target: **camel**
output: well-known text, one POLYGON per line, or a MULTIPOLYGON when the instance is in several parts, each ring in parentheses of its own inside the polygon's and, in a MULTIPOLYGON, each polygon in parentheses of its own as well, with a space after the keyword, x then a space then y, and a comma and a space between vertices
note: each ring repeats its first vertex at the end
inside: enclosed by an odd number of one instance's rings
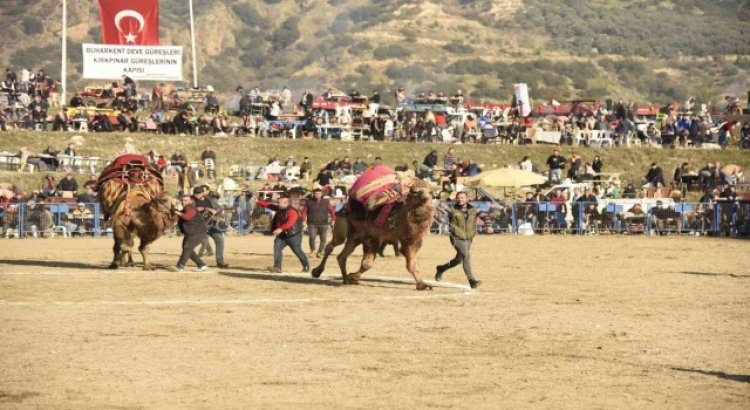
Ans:
POLYGON ((411 190, 403 201, 403 205, 391 215, 387 224, 382 228, 377 227, 371 220, 355 220, 345 208, 340 211, 335 221, 333 231, 333 238, 326 248, 320 263, 312 272, 313 278, 319 278, 324 270, 327 259, 334 249, 340 244, 346 243, 343 249, 337 258, 344 284, 358 284, 361 275, 372 267, 381 243, 393 241, 398 241, 401 245, 401 252, 406 260, 406 266, 416 283, 416 290, 429 290, 433 288, 424 282, 418 272, 416 258, 424 236, 428 231, 433 221, 434 213, 432 191, 434 187, 430 184, 416 178, 411 183, 411 190), (363 245, 364 254, 361 263, 360 268, 357 272, 346 274, 346 262, 349 256, 359 244, 363 245))
POLYGON ((150 198, 139 190, 131 190, 123 201, 124 205, 121 212, 114 215, 112 224, 114 240, 115 242, 113 247, 114 259, 110 265, 110 269, 116 269, 120 266, 134 266, 131 253, 133 249, 135 237, 139 237, 140 241, 138 249, 143 258, 143 270, 154 270, 148 259, 149 245, 162 236, 165 231, 177 223, 177 212, 179 204, 176 199, 163 192, 150 198))
POLYGON ((163 182, 158 171, 149 165, 146 158, 138 154, 126 154, 116 158, 114 162, 103 171, 98 182, 98 199, 101 204, 105 221, 111 219, 114 239, 113 253, 114 257, 109 267, 114 270, 121 266, 134 266, 132 255, 135 237, 140 238, 139 250, 143 258, 143 270, 154 270, 148 259, 149 245, 162 236, 165 231, 177 223, 176 212, 180 206, 179 201, 163 192, 163 182))

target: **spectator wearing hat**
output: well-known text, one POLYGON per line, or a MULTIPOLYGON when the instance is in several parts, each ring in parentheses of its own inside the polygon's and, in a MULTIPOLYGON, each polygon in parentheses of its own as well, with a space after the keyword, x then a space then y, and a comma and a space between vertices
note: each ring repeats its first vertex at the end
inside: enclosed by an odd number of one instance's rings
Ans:
POLYGON ((273 204, 264 200, 257 201, 257 205, 276 211, 271 224, 272 228, 272 232, 275 237, 274 242, 274 265, 271 269, 272 272, 278 273, 282 273, 282 252, 285 247, 289 246, 300 261, 302 265, 303 272, 309 272, 309 262, 301 246, 303 220, 298 210, 291 206, 289 196, 283 195, 278 198, 278 204, 273 204))
POLYGON ((301 214, 303 222, 307 225, 309 239, 310 255, 315 257, 320 258, 327 243, 327 239, 329 224, 329 216, 330 218, 330 223, 334 222, 336 217, 334 208, 330 203, 328 198, 323 198, 323 193, 321 188, 317 187, 313 190, 313 197, 306 199, 301 214), (320 238, 316 252, 316 238, 320 238))

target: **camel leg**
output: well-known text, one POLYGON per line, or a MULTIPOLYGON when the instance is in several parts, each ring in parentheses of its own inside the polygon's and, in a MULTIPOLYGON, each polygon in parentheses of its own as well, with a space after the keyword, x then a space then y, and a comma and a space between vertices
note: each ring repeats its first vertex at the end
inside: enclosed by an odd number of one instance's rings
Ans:
POLYGON ((416 290, 432 290, 432 286, 428 285, 424 282, 419 274, 417 267, 416 255, 421 246, 421 239, 412 244, 407 244, 402 241, 402 253, 406 259, 406 265, 407 269, 414 279, 416 283, 416 290))
POLYGON ((113 260, 109 266, 110 269, 118 269, 119 265, 119 263, 122 257, 121 252, 122 252, 121 245, 121 240, 116 236, 115 235, 113 249, 113 253, 114 255, 113 260))
POLYGON ((135 266, 132 256, 133 249, 135 245, 134 239, 130 235, 123 241, 123 251, 127 253, 127 261, 122 261, 126 263, 122 266, 131 267, 135 266))
POLYGON ((312 278, 319 278, 323 272, 328 258, 335 248, 346 241, 349 228, 348 220, 342 215, 335 220, 332 238, 330 242, 326 245, 323 256, 318 266, 312 270, 312 278))
POLYGON ((340 254, 336 257, 341 271, 342 279, 344 284, 358 284, 356 280, 352 280, 347 274, 346 269, 346 264, 347 260, 350 255, 356 248, 361 242, 361 238, 357 238, 351 234, 347 239, 346 243, 340 254))
POLYGON ((146 271, 154 270, 153 266, 149 263, 148 259, 149 247, 150 244, 146 241, 142 239, 141 238, 139 249, 143 259, 143 270, 146 271))
POLYGON ((360 268, 357 272, 353 273, 347 275, 350 282, 357 283, 361 277, 361 275, 371 268, 374 264, 374 263, 380 243, 377 239, 369 238, 363 242, 363 256, 361 262, 360 268))

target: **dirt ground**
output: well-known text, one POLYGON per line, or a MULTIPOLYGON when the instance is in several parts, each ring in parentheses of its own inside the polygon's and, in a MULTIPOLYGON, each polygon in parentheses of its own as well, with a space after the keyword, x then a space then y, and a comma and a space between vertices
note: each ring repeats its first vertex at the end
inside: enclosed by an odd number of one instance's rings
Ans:
MULTIPOLYGON (((750 252, 750 241, 688 237, 478 237, 473 252, 476 275, 485 282, 476 292, 469 292, 460 267, 445 273, 444 287, 417 293, 401 258, 380 258, 360 286, 340 286, 334 258, 320 281, 300 273, 300 264, 287 252, 284 275, 261 272, 272 263, 272 239, 253 235, 227 238, 227 260, 233 267, 207 273, 158 271, 145 273, 138 269, 107 270, 111 244, 107 238, 0 240, 0 408, 523 408, 596 408, 747 409, 750 405, 750 252)), ((419 258, 424 275, 431 279, 436 265, 453 256, 446 236, 429 236, 419 258)), ((179 238, 163 238, 154 247, 154 261, 164 266, 173 265, 178 257, 179 238)))

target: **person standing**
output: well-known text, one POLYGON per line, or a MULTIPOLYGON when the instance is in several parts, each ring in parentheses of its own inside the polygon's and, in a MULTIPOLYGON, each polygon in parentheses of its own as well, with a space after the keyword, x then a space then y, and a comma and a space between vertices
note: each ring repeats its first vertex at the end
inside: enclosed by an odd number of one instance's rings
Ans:
POLYGON ((551 184, 553 182, 560 183, 561 181, 562 172, 564 168, 566 160, 565 158, 561 156, 558 150, 554 150, 552 155, 547 159, 546 163, 549 168, 548 182, 551 184))
POLYGON ((195 207, 193 203, 193 198, 189 195, 182 195, 181 200, 183 207, 183 211, 177 213, 179 218, 178 223, 179 229, 183 235, 182 250, 181 256, 173 270, 178 272, 183 271, 188 259, 192 260, 198 266, 197 271, 201 272, 208 270, 208 267, 195 252, 195 248, 201 243, 206 236, 206 229, 205 220, 195 207))
POLYGON ((180 192, 184 192, 185 188, 185 176, 188 171, 187 167, 188 163, 187 159, 183 153, 179 150, 176 150, 170 159, 170 164, 172 168, 176 171, 178 178, 178 184, 180 192))
POLYGON ((224 210, 206 186, 199 186, 194 189, 194 203, 196 208, 205 218, 208 226, 207 231, 207 237, 204 237, 204 241, 210 253, 210 244, 208 244, 208 237, 213 239, 215 246, 215 252, 217 267, 221 268, 225 268, 229 266, 224 260, 224 231, 220 227, 220 223, 224 210))
POLYGON ((335 210, 327 198, 323 198, 322 189, 316 187, 313 191, 313 197, 306 200, 301 213, 302 219, 307 225, 309 239, 310 255, 315 257, 320 258, 327 243, 327 238, 329 223, 329 215, 331 222, 335 221, 335 210), (317 236, 321 239, 316 250, 315 244, 317 236))
POLYGON ((302 272, 309 272, 309 262, 301 247, 302 235, 302 218, 298 210, 291 206, 289 197, 284 194, 278 198, 278 204, 276 205, 264 200, 259 200, 255 203, 259 206, 265 207, 275 211, 271 224, 273 230, 272 232, 275 237, 274 242, 274 265, 271 269, 272 272, 278 273, 282 273, 282 252, 285 247, 289 246, 302 264, 302 272))
POLYGON ((436 266, 435 281, 441 281, 444 272, 460 264, 463 264, 463 269, 466 276, 472 289, 477 288, 482 282, 475 278, 472 271, 470 250, 473 239, 477 231, 476 227, 477 211, 475 207, 468 203, 468 194, 462 191, 457 193, 455 206, 449 212, 450 236, 451 243, 456 251, 456 255, 452 260, 445 264, 436 266))

